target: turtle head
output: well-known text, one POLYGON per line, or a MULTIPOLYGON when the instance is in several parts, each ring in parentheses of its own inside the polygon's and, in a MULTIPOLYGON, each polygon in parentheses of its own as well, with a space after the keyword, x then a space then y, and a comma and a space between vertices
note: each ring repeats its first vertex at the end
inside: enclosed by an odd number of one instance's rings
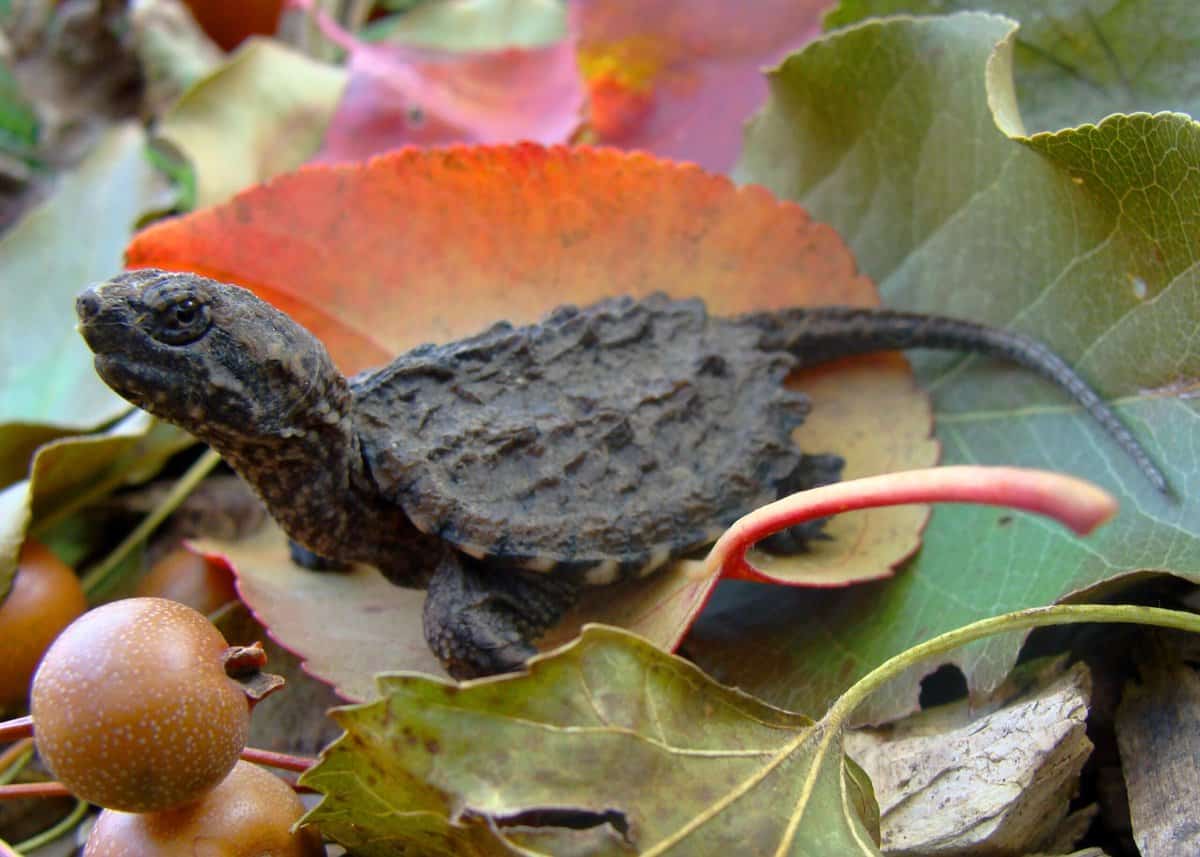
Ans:
POLYGON ((187 429, 224 452, 234 447, 274 442, 303 434, 310 426, 321 425, 332 428, 347 418, 348 387, 321 343, 303 327, 245 289, 192 274, 140 268, 83 291, 76 303, 80 331, 95 356, 95 368, 102 379, 122 397, 159 417, 187 429))

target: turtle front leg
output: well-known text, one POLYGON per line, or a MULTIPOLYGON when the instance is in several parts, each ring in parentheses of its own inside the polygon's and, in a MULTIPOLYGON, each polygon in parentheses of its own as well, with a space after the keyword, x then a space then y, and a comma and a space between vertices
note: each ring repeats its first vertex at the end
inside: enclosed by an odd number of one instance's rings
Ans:
POLYGON ((298 542, 288 539, 290 558, 294 564, 311 571, 322 572, 339 572, 348 570, 348 564, 325 557, 310 550, 298 542))
POLYGON ((423 614, 424 634, 429 646, 452 676, 462 679, 518 670, 536 651, 533 643, 564 614, 577 599, 579 584, 560 575, 534 573, 500 567, 492 567, 448 549, 429 583, 423 614))

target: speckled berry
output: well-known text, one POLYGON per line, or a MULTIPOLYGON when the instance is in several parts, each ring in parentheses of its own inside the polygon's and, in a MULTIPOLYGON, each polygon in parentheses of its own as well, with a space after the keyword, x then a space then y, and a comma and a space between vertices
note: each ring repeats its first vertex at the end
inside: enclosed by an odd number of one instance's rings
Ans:
POLYGON ((181 547, 164 555, 137 584, 136 595, 141 596, 166 598, 186 604, 205 614, 210 614, 237 597, 232 574, 228 567, 181 547))
POLYGON ((220 632, 202 615, 181 603, 159 598, 133 598, 106 604, 85 614, 65 629, 46 654, 32 682, 31 705, 37 749, 55 777, 77 796, 107 808, 133 812, 159 811, 192 801, 221 781, 233 767, 245 745, 249 724, 249 704, 241 686, 226 675, 221 658, 228 647, 220 632))
POLYGON ((44 546, 32 540, 27 540, 20 551, 17 570, 8 593, 0 603, 0 638, 3 642, 3 655, 0 659, 0 711, 21 708, 28 697, 31 679, 40 660, 57 635, 87 609, 86 599, 75 572, 44 546))
POLYGON ((136 854, 140 857, 194 857, 201 854, 223 857, 316 857, 326 854, 320 838, 312 828, 305 828, 293 833, 291 827, 304 811, 304 807, 288 785, 275 775, 247 762, 239 762, 226 779, 198 801, 176 809, 153 813, 136 814, 106 810, 102 812, 87 841, 83 857, 123 857, 136 854))

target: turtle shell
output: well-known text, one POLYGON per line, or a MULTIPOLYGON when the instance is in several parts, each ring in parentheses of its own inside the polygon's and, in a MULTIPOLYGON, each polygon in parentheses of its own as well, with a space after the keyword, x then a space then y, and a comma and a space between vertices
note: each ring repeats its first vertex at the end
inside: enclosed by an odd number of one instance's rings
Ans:
POLYGON ((806 459, 790 437, 809 409, 806 397, 781 385, 795 361, 786 352, 762 350, 754 326, 734 319, 710 318, 700 300, 672 300, 661 294, 644 299, 614 298, 583 309, 561 307, 539 324, 521 327, 500 323, 480 335, 445 345, 423 345, 382 368, 352 378, 356 423, 370 471, 384 497, 402 506, 417 528, 441 537, 469 555, 541 571, 580 570, 588 583, 648 572, 668 559, 710 542, 737 517, 786 491, 805 486, 806 459))

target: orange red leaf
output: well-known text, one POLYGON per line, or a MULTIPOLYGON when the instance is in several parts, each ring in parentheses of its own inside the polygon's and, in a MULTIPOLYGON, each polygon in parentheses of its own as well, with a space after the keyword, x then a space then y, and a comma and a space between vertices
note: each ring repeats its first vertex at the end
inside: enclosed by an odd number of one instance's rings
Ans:
POLYGON ((529 323, 563 302, 587 303, 612 294, 644 295, 659 290, 678 296, 702 295, 713 312, 725 314, 798 304, 875 304, 877 294, 833 229, 813 221, 798 205, 780 202, 758 187, 736 188, 728 179, 647 155, 613 150, 523 145, 400 150, 360 164, 310 166, 239 194, 230 202, 149 227, 127 249, 128 266, 192 270, 245 285, 294 316, 325 340, 342 368, 353 372, 427 340, 444 341, 473 333, 499 319, 529 323))

